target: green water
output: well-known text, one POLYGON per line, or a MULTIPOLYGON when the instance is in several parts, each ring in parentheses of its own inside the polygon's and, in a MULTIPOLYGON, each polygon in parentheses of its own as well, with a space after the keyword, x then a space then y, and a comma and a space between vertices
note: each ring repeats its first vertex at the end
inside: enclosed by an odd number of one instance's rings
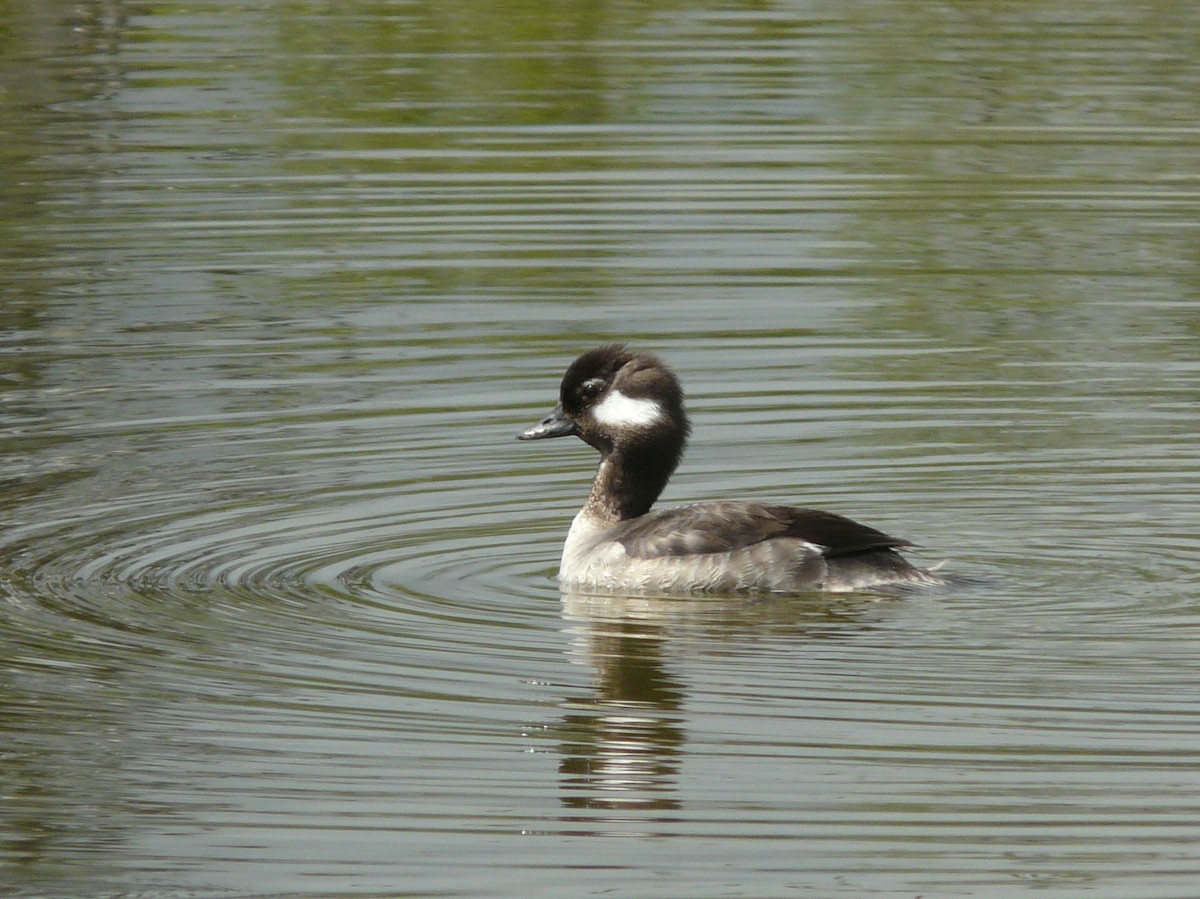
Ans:
POLYGON ((9 896, 346 896, 1189 895, 1200 880, 1199 614, 1200 144, 1200 9, 1183 3, 437 2, 17 2, 0 3, 0 881, 9 896), (518 445, 512 436, 552 405, 563 368, 583 348, 619 338, 669 359, 688 389, 695 438, 664 503, 739 496, 828 508, 921 543, 918 562, 946 561, 961 584, 929 595, 678 601, 560 594, 552 578, 565 528, 586 492, 594 457, 582 444, 518 445))

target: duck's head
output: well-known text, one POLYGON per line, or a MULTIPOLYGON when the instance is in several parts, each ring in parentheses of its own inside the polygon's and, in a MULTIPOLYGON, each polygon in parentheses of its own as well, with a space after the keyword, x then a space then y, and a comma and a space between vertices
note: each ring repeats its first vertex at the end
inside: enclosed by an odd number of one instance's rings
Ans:
POLYGON ((672 472, 681 457, 690 429, 684 405, 683 391, 676 376, 657 356, 628 349, 619 343, 596 348, 582 354, 567 369, 560 386, 560 401, 548 417, 517 435, 520 440, 530 440, 575 435, 607 457, 617 455, 642 465, 653 462, 672 472))

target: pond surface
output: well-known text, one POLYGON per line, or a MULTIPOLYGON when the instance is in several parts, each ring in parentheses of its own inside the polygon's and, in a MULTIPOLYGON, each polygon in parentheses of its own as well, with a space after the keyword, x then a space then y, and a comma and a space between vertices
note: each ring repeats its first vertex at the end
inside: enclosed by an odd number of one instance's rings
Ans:
POLYGON ((0 737, 0 879, 7 895, 367 896, 1190 895, 1200 880, 1200 69, 1200 6, 1182 3, 626 2, 17 2, 0 5, 0 737), (914 541, 964 583, 909 595, 679 600, 561 595, 553 579, 560 544, 596 461, 581 443, 517 444, 514 433, 552 406, 563 367, 583 348, 615 338, 661 352, 687 386, 696 434, 666 503, 735 496, 830 508, 914 541))

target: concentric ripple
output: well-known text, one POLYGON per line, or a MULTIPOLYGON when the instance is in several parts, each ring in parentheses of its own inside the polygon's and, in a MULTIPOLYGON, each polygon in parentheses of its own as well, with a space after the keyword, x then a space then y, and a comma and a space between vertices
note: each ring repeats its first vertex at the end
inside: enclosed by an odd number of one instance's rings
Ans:
MULTIPOLYGON (((909 880, 995 883, 995 846, 1025 858, 1028 822, 1111 878, 1154 859, 1153 845, 1173 846, 1199 808, 1177 785, 1196 752, 1191 594, 1199 572, 1188 441, 1166 433, 1137 439, 1137 478, 1118 434, 1134 428, 1137 399, 1108 384, 1103 428, 1057 443, 1077 403, 1050 391, 1027 403, 1025 434, 993 420, 1004 403, 958 380, 863 385, 836 372, 845 348, 736 337, 730 355, 751 361, 731 391, 718 354, 708 360, 681 341, 661 347, 688 379, 698 435, 667 503, 734 494, 832 508, 920 541, 919 562, 947 561, 953 587, 910 595, 689 600, 560 594, 551 577, 568 520, 585 492, 595 456, 576 441, 519 445, 512 436, 553 399, 560 354, 537 354, 523 367, 457 349, 450 378, 445 340, 403 348, 404 365, 381 362, 363 376, 328 380, 353 397, 347 404, 320 398, 246 420, 180 411, 84 424, 77 408, 48 429, 64 478, 36 486, 0 539, 12 696, 25 715, 49 703, 69 710, 65 730, 120 734, 122 762, 100 778, 104 793, 130 803, 116 830, 181 878, 190 863, 150 817, 164 815, 197 846, 197 864, 283 873, 297 851, 309 853, 316 871, 345 850, 327 848, 330 826, 469 844, 476 829, 586 837, 674 836, 691 864, 704 867, 710 841, 744 834, 823 845, 827 871, 855 870, 868 882, 936 846, 967 847, 960 860, 909 880), (271 856, 231 847, 245 827, 268 836, 271 856), (807 386, 782 398, 761 385, 796 381, 802 356, 807 386), (1143 509, 1176 523, 1169 535, 1147 524, 1143 509), (486 379, 488 391, 463 395, 460 384, 486 379), (426 827, 397 811, 422 807, 426 827)), ((24 733, 22 758, 71 749, 62 764, 77 769, 79 750, 54 727, 24 733)), ((189 405, 241 394, 241 385, 192 383, 189 405)), ((279 372, 272 389, 313 391, 307 375, 279 372)), ((67 777, 63 798, 86 788, 67 777)))
POLYGON ((326 601, 353 607, 356 614, 420 615, 428 597, 440 610, 471 618, 485 615, 518 620, 527 609, 528 585, 544 579, 547 558, 532 554, 518 524, 497 525, 495 512, 461 498, 487 486, 474 474, 458 484, 444 479, 436 508, 413 509, 414 493, 402 487, 327 488, 312 496, 297 496, 286 486, 277 495, 248 496, 234 503, 205 506, 213 497, 230 491, 219 481, 197 484, 171 494, 125 497, 119 502, 99 502, 71 517, 8 530, 3 543, 7 580, 48 607, 123 631, 154 631, 172 618, 176 605, 204 601, 214 608, 246 603, 262 611, 314 607, 326 601))

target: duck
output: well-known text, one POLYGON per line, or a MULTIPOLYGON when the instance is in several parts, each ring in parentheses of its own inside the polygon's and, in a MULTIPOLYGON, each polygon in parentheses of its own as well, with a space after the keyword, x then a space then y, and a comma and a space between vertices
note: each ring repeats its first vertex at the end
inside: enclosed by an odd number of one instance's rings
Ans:
POLYGON ((562 550, 558 579, 563 588, 625 593, 688 594, 797 594, 815 591, 850 592, 883 588, 932 586, 946 583, 934 570, 916 567, 899 552, 916 545, 836 513, 787 505, 746 501, 710 501, 663 509, 652 508, 681 461, 691 430, 679 378, 657 355, 615 343, 585 351, 569 365, 560 383, 559 401, 550 414, 516 436, 522 442, 574 436, 599 452, 600 459, 587 499, 571 523, 562 550))

